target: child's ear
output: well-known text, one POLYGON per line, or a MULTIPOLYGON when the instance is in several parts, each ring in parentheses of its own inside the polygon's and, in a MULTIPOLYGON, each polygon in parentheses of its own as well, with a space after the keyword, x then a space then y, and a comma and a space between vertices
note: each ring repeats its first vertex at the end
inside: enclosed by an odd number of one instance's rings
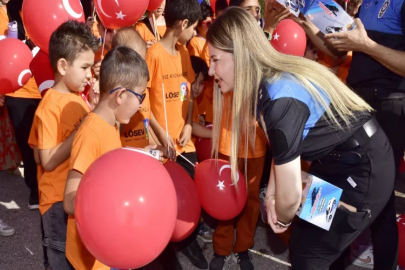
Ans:
POLYGON ((182 19, 180 26, 182 31, 183 31, 188 28, 189 19, 188 21, 188 19, 184 19, 183 21, 182 19))
POLYGON ((66 74, 66 70, 68 66, 68 63, 66 59, 62 58, 60 58, 57 62, 57 69, 59 73, 63 76, 66 74))
POLYGON ((126 91, 125 88, 122 88, 118 89, 115 93, 115 99, 118 106, 120 106, 122 103, 122 98, 123 98, 122 96, 125 91, 126 91))

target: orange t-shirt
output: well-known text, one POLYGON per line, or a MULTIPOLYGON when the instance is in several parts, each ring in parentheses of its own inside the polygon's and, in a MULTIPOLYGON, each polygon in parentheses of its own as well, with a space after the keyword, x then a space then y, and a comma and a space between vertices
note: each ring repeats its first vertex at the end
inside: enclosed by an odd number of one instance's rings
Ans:
MULTIPOLYGON (((145 42, 152 41, 156 41, 156 37, 155 37, 154 33, 151 32, 145 23, 146 22, 141 21, 136 24, 135 25, 135 29, 140 35, 144 40, 145 42)), ((161 38, 162 37, 163 37, 166 31, 167 27, 165 26, 157 26, 157 30, 161 38)))
POLYGON ((3 35, 7 36, 8 28, 9 19, 7 13, 7 8, 4 4, 3 7, 0 8, 0 36, 3 35))
POLYGON ((109 49, 105 46, 104 47, 104 52, 102 47, 101 45, 99 49, 95 54, 94 62, 95 64, 97 63, 101 60, 104 59, 105 55, 108 53, 109 49))
POLYGON ((190 41, 187 46, 190 56, 196 56, 201 58, 205 61, 207 61, 207 59, 205 55, 203 55, 204 51, 204 47, 206 43, 206 40, 203 38, 199 36, 194 36, 190 41))
MULTIPOLYGON (((150 100, 151 110, 161 127, 166 130, 165 117, 165 113, 163 97, 163 90, 162 85, 164 85, 165 98, 168 128, 168 132, 175 142, 180 139, 180 135, 186 122, 187 118, 190 96, 191 84, 194 82, 195 76, 187 49, 183 46, 177 44, 177 56, 172 55, 164 49, 160 42, 157 42, 148 49, 146 57, 146 62, 148 66, 151 79, 149 80, 148 85, 150 96, 150 100)), ((187 152, 195 152, 195 148, 194 143, 190 140, 186 146, 182 147, 176 143, 176 150, 180 153, 187 152)))
MULTIPOLYGON (((84 174, 92 163, 103 154, 110 151, 121 147, 119 132, 117 125, 114 127, 110 125, 103 119, 95 113, 89 113, 84 119, 78 131, 75 136, 72 148, 69 167, 69 170, 75 170, 83 174, 84 174)), ((67 228, 66 249, 66 257, 75 269, 86 270, 109 270, 111 269, 95 259, 85 247, 82 242, 77 230, 75 219, 74 215, 69 215, 67 228)))
POLYGON ((91 30, 93 34, 93 35, 97 37, 98 40, 101 36, 98 29, 98 24, 97 20, 95 20, 91 29, 91 30))
POLYGON ((150 103, 148 90, 146 90, 146 96, 142 104, 142 107, 134 114, 129 123, 121 126, 121 142, 123 147, 128 146, 132 147, 143 148, 149 145, 149 125, 151 117, 150 103))
MULTIPOLYGON (((38 127, 37 118, 34 118, 33 123, 31 128, 29 137, 28 142, 28 143, 32 149, 33 148, 36 146, 38 146, 38 127)), ((37 164, 37 181, 39 181, 44 171, 42 167, 42 166, 37 164)))
MULTIPOLYGON (((337 76, 345 83, 346 83, 346 79, 348 75, 351 63, 352 57, 352 51, 348 52, 347 57, 344 62, 340 65, 337 76)), ((329 68, 331 68, 333 61, 330 57, 322 52, 323 51, 318 50, 318 55, 319 63, 329 68)))
MULTIPOLYGON (((89 112, 89 108, 81 96, 77 93, 70 93, 66 94, 60 93, 50 88, 40 103, 34 117, 38 124, 38 150, 51 149, 58 145, 67 139, 80 124, 82 118, 89 112)), ((63 201, 64 191, 68 172, 69 158, 51 172, 45 171, 42 175, 38 183, 39 187, 40 201, 39 209, 42 215, 51 207, 53 203, 59 202, 63 201)))
POLYGON ((26 98, 37 99, 41 99, 41 95, 39 91, 38 87, 35 81, 34 77, 31 77, 27 83, 26 85, 25 85, 21 88, 13 93, 7 94, 7 96, 18 98, 26 98))
MULTIPOLYGON (((222 118, 220 135, 219 146, 219 152, 227 156, 231 156, 231 146, 232 124, 232 104, 233 94, 234 93, 230 92, 224 95, 224 101, 222 113, 222 118), (229 113, 229 127, 228 124, 228 111, 229 113), (229 100, 229 106, 228 103, 228 98, 229 100)), ((255 148, 253 149, 249 147, 248 150, 248 158, 254 158, 263 157, 266 153, 266 139, 265 135, 263 131, 260 127, 256 121, 256 129, 255 148)), ((245 157, 245 147, 244 138, 240 139, 239 154, 240 159, 245 157)))

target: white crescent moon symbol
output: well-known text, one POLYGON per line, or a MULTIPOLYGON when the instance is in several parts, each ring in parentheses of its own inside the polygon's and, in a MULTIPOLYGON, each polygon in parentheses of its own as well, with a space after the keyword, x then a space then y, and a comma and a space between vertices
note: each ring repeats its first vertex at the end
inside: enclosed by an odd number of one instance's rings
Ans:
MULTIPOLYGON (((231 169, 231 165, 224 165, 220 168, 219 175, 220 176, 223 170, 226 169, 231 169)), ((239 179, 239 173, 238 171, 236 179, 236 183, 238 183, 239 179)), ((235 185, 235 183, 234 183, 229 186, 235 185)))
POLYGON ((74 11, 71 7, 69 1, 70 0, 63 0, 63 5, 65 9, 68 13, 68 14, 74 18, 78 19, 79 18, 82 16, 82 13, 79 14, 74 11))
POLYGON ((103 13, 103 15, 109 18, 110 18, 112 17, 108 15, 108 13, 107 15, 103 9, 101 2, 101 0, 97 0, 97 2, 101 12, 103 13))
POLYGON ((43 82, 39 85, 39 87, 38 88, 40 92, 41 93, 43 93, 41 92, 50 88, 54 85, 54 80, 47 80, 43 82))
POLYGON ((18 83, 21 87, 25 86, 22 84, 22 80, 25 75, 29 73, 32 77, 32 74, 30 70, 28 69, 26 69, 22 71, 19 75, 18 79, 18 83))

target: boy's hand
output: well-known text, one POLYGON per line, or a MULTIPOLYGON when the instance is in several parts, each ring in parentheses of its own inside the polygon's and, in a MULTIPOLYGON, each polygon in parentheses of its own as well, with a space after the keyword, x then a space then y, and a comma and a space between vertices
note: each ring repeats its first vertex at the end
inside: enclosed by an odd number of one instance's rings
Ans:
MULTIPOLYGON (((150 146, 145 146, 147 147, 143 148, 149 152, 149 150, 154 150, 158 151, 158 157, 159 161, 163 162, 164 160, 164 156, 163 152, 160 149, 159 150, 157 145, 148 145, 150 146)), ((151 154, 156 157, 156 155, 155 155, 151 153, 149 154, 151 154)))
POLYGON ((1 93, 0 98, 0 107, 4 106, 5 102, 5 95, 2 95, 1 93))
POLYGON ((190 141, 192 133, 192 126, 188 124, 186 124, 183 128, 183 129, 180 136, 179 142, 180 146, 184 147, 190 141))
POLYGON ((277 3, 277 5, 279 6, 275 7, 272 2, 277 0, 266 0, 265 3, 265 11, 264 15, 265 25, 264 30, 267 31, 272 34, 274 30, 277 26, 280 21, 286 18, 290 15, 290 11, 286 7, 281 5, 277 3))
POLYGON ((170 147, 164 147, 159 145, 155 148, 158 150, 162 152, 163 153, 163 157, 171 161, 177 162, 176 161, 176 150, 170 147))
POLYGON ((99 78, 100 74, 100 69, 102 60, 100 60, 100 61, 94 64, 92 68, 93 68, 93 71, 96 77, 99 78))
POLYGON ((93 109, 94 111, 94 109, 97 105, 100 99, 99 82, 100 81, 94 78, 91 81, 91 86, 89 92, 89 101, 93 109))

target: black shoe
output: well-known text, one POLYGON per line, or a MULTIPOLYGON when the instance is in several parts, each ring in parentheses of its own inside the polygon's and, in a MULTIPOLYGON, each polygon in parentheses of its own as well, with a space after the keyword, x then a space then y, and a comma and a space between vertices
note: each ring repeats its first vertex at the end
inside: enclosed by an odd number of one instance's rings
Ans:
POLYGON ((182 270, 182 267, 180 263, 177 258, 176 253, 172 245, 169 243, 168 245, 162 253, 157 259, 158 261, 162 266, 165 270, 182 270))
POLYGON ((206 269, 208 268, 208 264, 202 252, 203 251, 195 239, 191 244, 182 250, 182 252, 190 261, 194 266, 200 269, 206 269))
POLYGON ((29 209, 32 210, 39 209, 39 199, 38 190, 35 190, 30 193, 30 194, 28 206, 29 209))
POLYGON ((210 270, 223 270, 224 268, 225 262, 229 260, 230 257, 228 256, 222 256, 215 253, 214 252, 214 257, 211 261, 209 267, 210 270))
POLYGON ((247 251, 244 252, 236 253, 234 254, 238 264, 241 270, 254 270, 254 267, 251 261, 251 259, 247 251))

